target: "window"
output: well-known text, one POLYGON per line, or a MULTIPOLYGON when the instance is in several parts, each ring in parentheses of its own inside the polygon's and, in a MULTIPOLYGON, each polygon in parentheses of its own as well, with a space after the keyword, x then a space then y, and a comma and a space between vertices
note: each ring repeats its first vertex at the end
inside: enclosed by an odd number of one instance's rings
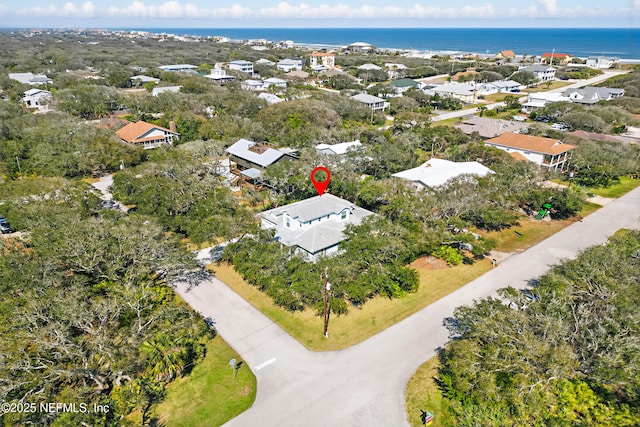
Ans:
POLYGON ((285 226, 288 228, 290 228, 290 219, 291 218, 287 217, 285 219, 285 226))
POLYGON ((347 218, 347 214, 346 210, 343 210, 341 214, 341 219, 343 219, 343 220, 347 218))

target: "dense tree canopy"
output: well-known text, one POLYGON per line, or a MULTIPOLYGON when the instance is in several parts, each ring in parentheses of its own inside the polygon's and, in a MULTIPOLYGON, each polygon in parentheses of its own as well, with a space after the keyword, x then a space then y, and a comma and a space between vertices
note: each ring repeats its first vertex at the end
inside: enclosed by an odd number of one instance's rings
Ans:
POLYGON ((637 340, 640 329, 640 319, 636 308, 640 300, 638 286, 640 267, 638 255, 640 248, 640 232, 625 231, 611 239, 607 245, 589 248, 574 261, 566 261, 542 277, 538 285, 527 295, 510 287, 501 294, 503 300, 490 298, 476 303, 471 307, 458 307, 448 326, 454 338, 442 353, 443 367, 440 374, 440 383, 460 426, 487 425, 517 426, 548 425, 605 425, 630 426, 639 424, 638 400, 640 387, 639 366, 640 357, 637 340))
POLYGON ((194 267, 190 258, 170 236, 150 217, 129 216, 111 211, 97 211, 97 198, 87 191, 86 184, 73 184, 63 180, 45 181, 40 188, 52 187, 56 189, 40 196, 28 195, 41 179, 34 178, 12 182, 3 208, 16 227, 22 231, 22 236, 0 240, 0 322, 2 362, 0 366, 0 399, 4 402, 71 402, 108 405, 109 413, 86 413, 32 411, 3 414, 3 422, 9 425, 78 425, 82 422, 98 425, 129 425, 122 417, 135 410, 145 411, 161 397, 164 383, 188 371, 203 355, 201 340, 209 330, 204 321, 177 301, 167 282, 194 267), (158 359, 150 349, 171 353, 171 360, 158 359))

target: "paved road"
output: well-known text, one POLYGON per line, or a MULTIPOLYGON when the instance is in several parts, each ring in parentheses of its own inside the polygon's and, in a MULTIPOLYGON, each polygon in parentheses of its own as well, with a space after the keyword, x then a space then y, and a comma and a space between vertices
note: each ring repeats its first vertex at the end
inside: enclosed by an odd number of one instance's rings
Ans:
MULTIPOLYGON (((595 77, 590 79, 577 81, 569 85, 546 91, 547 92, 555 92, 560 93, 570 88, 578 88, 599 83, 615 76, 628 73, 630 70, 618 70, 616 71, 604 71, 604 74, 595 77)), ((457 118, 472 115, 478 112, 478 108, 472 108, 438 114, 431 117, 431 121, 434 122, 441 121, 453 118, 457 118)), ((503 102, 484 105, 489 109, 493 109, 499 106, 504 106, 503 102)), ((523 103, 526 99, 526 96, 522 96, 519 101, 523 103)))
POLYGON ((640 187, 526 251, 508 258, 494 269, 460 289, 362 343, 342 351, 323 353, 310 352, 216 278, 206 281, 188 291, 181 285, 177 290, 194 309, 215 320, 218 332, 241 356, 256 374, 258 381, 258 393, 253 407, 227 423, 226 427, 298 427, 302 426, 371 427, 408 426, 404 409, 404 390, 408 379, 419 366, 434 355, 437 348, 443 346, 449 338, 441 320, 451 315, 455 307, 495 293, 497 289, 510 285, 521 287, 530 279, 540 275, 561 259, 575 257, 579 251, 591 245, 604 243, 611 234, 623 227, 640 229, 640 187))

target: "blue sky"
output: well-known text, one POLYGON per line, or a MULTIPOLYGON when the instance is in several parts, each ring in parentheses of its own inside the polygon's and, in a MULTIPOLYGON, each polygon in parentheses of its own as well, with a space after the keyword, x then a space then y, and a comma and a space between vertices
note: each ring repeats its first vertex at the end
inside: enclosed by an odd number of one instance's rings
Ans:
POLYGON ((208 28, 241 27, 495 27, 640 27, 640 0, 439 0, 366 0, 359 2, 347 0, 94 0, 0 0, 0 27, 56 27, 167 28, 204 27, 208 28))

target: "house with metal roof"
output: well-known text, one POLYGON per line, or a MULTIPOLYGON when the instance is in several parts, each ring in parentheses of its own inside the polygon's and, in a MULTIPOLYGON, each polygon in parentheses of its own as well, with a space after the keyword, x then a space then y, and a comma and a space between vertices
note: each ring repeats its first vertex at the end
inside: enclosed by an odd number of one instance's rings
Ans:
POLYGON ((505 133, 497 137, 485 141, 485 146, 492 146, 505 151, 514 157, 519 159, 523 158, 544 167, 555 170, 562 170, 567 161, 571 158, 571 152, 576 146, 564 143, 560 140, 536 136, 505 132, 505 133))
POLYGON ((182 87, 183 86, 165 86, 163 87, 154 87, 152 90, 151 95, 156 97, 164 93, 178 93, 182 87))
POLYGON ((174 141, 179 139, 179 133, 176 132, 174 122, 170 123, 170 129, 142 121, 133 123, 129 123, 117 131, 116 134, 122 141, 132 144, 141 146, 145 149, 151 149, 159 147, 163 145, 172 145, 174 141))
POLYGON ((129 82, 131 87, 140 86, 150 83, 158 84, 160 81, 160 79, 144 75, 137 75, 129 78, 129 82))
POLYGON ((418 167, 399 172, 391 176, 408 181, 418 190, 428 188, 433 189, 443 185, 452 179, 464 176, 473 176, 482 177, 494 173, 492 170, 477 162, 455 162, 437 158, 433 158, 418 167))
POLYGON ((35 110, 39 112, 43 112, 47 110, 49 106, 52 99, 52 93, 46 90, 37 89, 33 88, 25 91, 21 100, 24 106, 29 109, 35 110))
POLYGON ((334 144, 319 144, 315 147, 318 154, 325 155, 336 155, 341 156, 345 154, 350 151, 363 151, 364 147, 359 140, 357 140, 350 142, 346 142, 334 144))
POLYGON ((176 72, 195 73, 198 67, 194 65, 190 64, 168 64, 170 65, 165 65, 159 66, 159 68, 165 71, 176 72))
POLYGON ((9 73, 9 78, 24 84, 35 86, 53 83, 53 80, 49 78, 44 74, 34 74, 30 72, 25 73, 9 73))
POLYGON ((295 157, 290 153, 274 148, 267 142, 255 142, 245 139, 241 139, 226 149, 229 156, 230 161, 235 163, 237 171, 252 179, 259 177, 264 170, 269 166, 278 162, 291 160, 295 157))
POLYGON ((294 248, 296 252, 302 255, 309 261, 316 261, 319 257, 335 255, 339 252, 339 244, 345 240, 344 231, 348 224, 358 225, 366 217, 375 214, 365 209, 361 208, 350 202, 325 192, 322 196, 317 196, 284 206, 262 212, 258 215, 263 229, 274 230, 275 234, 275 239, 284 245, 294 248))
POLYGON ((383 110, 387 109, 390 105, 390 103, 381 98, 364 93, 363 93, 352 96, 350 99, 358 102, 364 105, 373 110, 383 110))
POLYGON ((376 70, 374 71, 381 70, 383 68, 375 64, 370 63, 366 63, 359 66, 358 65, 358 69, 369 71, 376 70))

